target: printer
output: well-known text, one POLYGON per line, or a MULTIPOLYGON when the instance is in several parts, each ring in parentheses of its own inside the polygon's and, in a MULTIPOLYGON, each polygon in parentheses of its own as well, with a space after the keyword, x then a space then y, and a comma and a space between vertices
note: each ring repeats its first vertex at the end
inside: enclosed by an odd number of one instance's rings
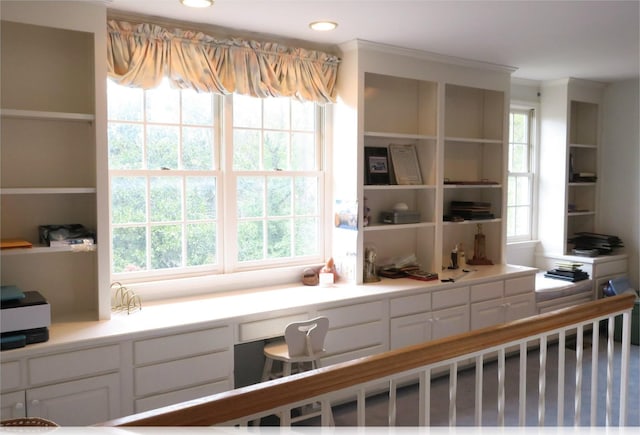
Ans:
POLYGON ((0 313, 0 349, 5 350, 23 347, 29 344, 47 341, 49 337, 49 329, 51 322, 51 314, 50 305, 44 297, 37 291, 22 291, 15 286, 1 286, 0 313))

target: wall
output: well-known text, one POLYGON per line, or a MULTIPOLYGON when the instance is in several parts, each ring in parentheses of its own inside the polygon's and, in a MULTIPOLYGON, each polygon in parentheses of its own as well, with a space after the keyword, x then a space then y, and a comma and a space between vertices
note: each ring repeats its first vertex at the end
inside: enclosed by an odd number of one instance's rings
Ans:
POLYGON ((603 144, 600 160, 598 183, 601 189, 599 193, 598 227, 600 232, 616 235, 621 238, 625 246, 625 251, 629 256, 629 277, 632 284, 636 289, 640 288, 639 267, 640 231, 639 227, 640 215, 640 147, 639 122, 640 118, 639 99, 640 91, 638 78, 612 83, 605 90, 603 104, 603 144))

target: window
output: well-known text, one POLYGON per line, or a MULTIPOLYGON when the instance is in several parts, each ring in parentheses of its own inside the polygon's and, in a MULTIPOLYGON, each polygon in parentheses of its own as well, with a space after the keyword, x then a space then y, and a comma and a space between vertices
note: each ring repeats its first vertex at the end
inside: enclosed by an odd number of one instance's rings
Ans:
POLYGON ((324 180, 321 164, 322 146, 322 107, 314 103, 303 103, 287 98, 260 99, 236 95, 224 96, 173 89, 166 84, 151 90, 124 87, 108 81, 108 128, 111 232, 111 280, 120 282, 151 281, 163 278, 218 274, 295 265, 317 264, 323 261, 322 209, 324 180))
POLYGON ((512 108, 510 112, 509 121, 508 181, 507 200, 507 239, 509 242, 533 240, 533 224, 534 172, 534 129, 535 113, 533 109, 512 108))

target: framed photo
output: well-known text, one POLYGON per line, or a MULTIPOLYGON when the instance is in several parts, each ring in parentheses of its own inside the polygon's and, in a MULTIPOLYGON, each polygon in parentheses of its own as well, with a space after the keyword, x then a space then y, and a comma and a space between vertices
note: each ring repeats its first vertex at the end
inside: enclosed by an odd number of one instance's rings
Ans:
POLYGON ((365 147, 365 183, 368 185, 386 185, 390 184, 390 172, 387 148, 379 147, 365 147))
POLYGON ((389 144, 389 151, 397 184, 402 185, 419 185, 423 184, 422 178, 418 161, 415 145, 411 144, 407 145, 389 144))

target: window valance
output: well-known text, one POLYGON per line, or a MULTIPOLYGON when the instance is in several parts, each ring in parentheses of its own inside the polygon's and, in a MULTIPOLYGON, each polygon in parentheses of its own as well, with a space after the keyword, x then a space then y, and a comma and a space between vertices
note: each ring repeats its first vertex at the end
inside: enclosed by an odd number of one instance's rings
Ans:
POLYGON ((287 47, 277 43, 251 41, 239 39, 219 39, 201 32, 176 29, 171 31, 155 24, 132 24, 124 21, 108 20, 108 76, 123 85, 140 87, 146 89, 157 86, 165 76, 174 86, 223 94, 236 93, 258 97, 293 97, 303 100, 324 103, 335 101, 335 87, 339 59, 335 56, 318 51, 287 47))

